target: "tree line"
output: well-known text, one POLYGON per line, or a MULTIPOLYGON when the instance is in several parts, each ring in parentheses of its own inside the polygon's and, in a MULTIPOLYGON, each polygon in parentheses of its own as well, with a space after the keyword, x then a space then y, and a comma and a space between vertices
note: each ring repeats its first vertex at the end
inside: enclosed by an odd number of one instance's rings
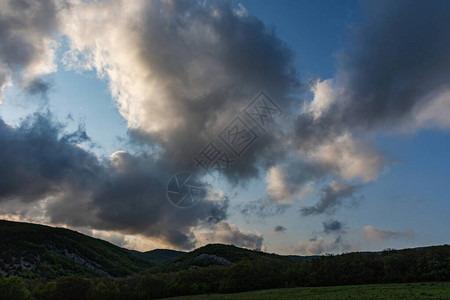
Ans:
POLYGON ((213 265, 206 267, 189 266, 185 269, 174 272, 149 271, 145 273, 121 278, 112 278, 67 276, 47 281, 25 279, 18 277, 0 277, 0 299, 33 299, 37 300, 82 299, 151 299, 175 296, 214 293, 226 293, 248 291, 260 289, 291 287, 387 283, 438 281, 450 281, 450 245, 401 250, 386 250, 379 253, 355 253, 322 256, 308 260, 266 256, 245 258, 228 266, 213 265))

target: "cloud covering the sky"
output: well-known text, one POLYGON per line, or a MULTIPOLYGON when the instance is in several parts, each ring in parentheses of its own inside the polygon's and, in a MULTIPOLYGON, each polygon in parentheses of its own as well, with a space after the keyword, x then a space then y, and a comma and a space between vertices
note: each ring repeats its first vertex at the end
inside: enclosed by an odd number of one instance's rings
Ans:
MULTIPOLYGON (((377 134, 390 133, 400 134, 430 127, 448 128, 450 67, 450 36, 446 33, 450 27, 450 4, 446 1, 435 1, 432 6, 422 1, 375 1, 363 3, 364 17, 362 23, 352 26, 346 45, 337 56, 337 69, 335 77, 313 82, 311 88, 313 95, 312 100, 303 106, 295 122, 291 143, 302 159, 311 161, 317 168, 322 168, 322 178, 327 174, 333 174, 336 181, 352 181, 339 188, 335 182, 322 189, 321 197, 315 206, 301 209, 302 215, 329 213, 342 203, 345 197, 351 197, 359 185, 376 180, 391 159, 378 149, 374 139, 377 134), (355 180, 360 182, 355 185, 355 180)), ((303 167, 297 164, 296 172, 303 167)))
POLYGON ((138 234, 157 239, 169 245, 187 249, 194 247, 197 241, 192 231, 196 226, 212 226, 227 218, 228 200, 224 198, 211 201, 202 201, 192 210, 177 209, 167 200, 165 186, 172 175, 160 160, 149 154, 143 153, 134 155, 124 151, 115 152, 105 161, 101 161, 97 156, 77 145, 89 139, 81 127, 76 133, 65 133, 61 124, 52 119, 51 114, 43 115, 37 114, 28 118, 18 127, 11 126, 1 121, 0 126, 1 159, 0 188, 1 214, 17 214, 32 219, 36 212, 29 208, 38 207, 40 221, 77 227, 83 227, 101 230, 111 230, 129 234, 138 234))
MULTIPOLYGON (((299 78, 292 50, 275 32, 241 6, 234 7, 231 1, 130 1, 115 0, 93 1, 69 0, 37 1, 20 0, 0 2, 0 100, 6 86, 14 84, 31 94, 45 95, 50 87, 45 75, 54 73, 60 60, 66 68, 93 71, 108 84, 109 91, 126 123, 130 139, 151 149, 140 153, 119 149, 106 158, 97 157, 85 144, 91 142, 83 126, 71 133, 49 112, 36 113, 14 126, 0 119, 0 215, 18 216, 22 219, 113 233, 110 237, 120 244, 127 244, 126 240, 113 234, 140 235, 180 249, 189 249, 208 242, 222 242, 255 249, 264 248, 262 233, 241 229, 229 220, 231 198, 219 190, 220 198, 202 201, 191 210, 176 209, 166 198, 167 181, 177 172, 195 170, 193 156, 218 135, 242 110, 261 89, 267 90, 284 112, 278 125, 265 132, 258 130, 258 139, 231 168, 225 175, 227 183, 244 185, 252 179, 266 180, 265 196, 238 204, 241 214, 265 218, 282 214, 307 196, 318 195, 313 205, 300 207, 299 217, 334 214, 342 205, 355 203, 364 197, 357 193, 368 183, 376 181, 390 161, 390 157, 378 148, 376 137, 383 134, 401 134, 427 128, 450 129, 450 34, 450 1, 434 1, 432 6, 422 0, 364 2, 364 20, 351 27, 347 42, 337 56, 337 69, 333 78, 317 79, 310 84, 312 96, 303 101, 303 78, 299 78), (63 49, 62 57, 56 57, 57 49, 63 49)), ((323 235, 298 243, 296 251, 307 254, 354 249, 344 238, 347 231, 343 223, 330 219, 323 222, 323 235)), ((398 232, 367 226, 362 229, 366 242, 413 236, 410 231, 398 232)), ((283 232, 287 229, 278 224, 272 231, 283 232)))
MULTIPOLYGON (((79 70, 95 70, 100 77, 108 81, 112 97, 117 101, 120 113, 126 120, 131 137, 156 149, 157 153, 132 154, 126 151, 117 151, 103 161, 77 144, 89 139, 84 131, 72 134, 63 133, 62 125, 53 120, 51 114, 31 116, 17 128, 2 123, 3 153, 3 175, 1 200, 3 204, 2 214, 17 214, 31 218, 29 206, 33 205, 33 216, 50 223, 99 230, 108 230, 151 237, 173 246, 188 249, 194 247, 198 241, 193 230, 199 226, 210 228, 209 239, 216 238, 250 247, 261 248, 262 236, 243 232, 227 223, 219 223, 227 218, 228 200, 203 201, 190 211, 177 210, 167 201, 165 188, 170 177, 179 171, 193 168, 193 156, 242 109, 261 88, 268 89, 281 106, 293 100, 286 96, 298 84, 293 65, 293 56, 289 48, 259 20, 248 14, 243 8, 235 11, 229 2, 205 3, 197 1, 103 1, 95 2, 73 1, 23 1, 3 2, 1 20, 3 29, 0 33, 8 43, 2 43, 0 60, 2 64, 1 87, 14 82, 34 93, 45 93, 48 87, 40 76, 56 71, 55 50, 57 36, 64 35, 70 49, 64 55, 63 61, 67 67, 79 70)), ((271 155, 278 150, 274 134, 268 133, 250 150, 252 157, 243 161, 228 173, 229 178, 244 180, 257 175, 259 164, 271 164, 271 155)))
MULTIPOLYGON (((287 96, 298 84, 293 62, 293 55, 288 46, 260 21, 241 9, 233 9, 229 1, 210 2, 188 1, 136 1, 132 3, 121 1, 91 2, 72 1, 71 7, 62 14, 65 21, 62 30, 68 39, 71 51, 66 55, 66 64, 77 69, 92 69, 105 78, 133 137, 143 143, 159 146, 162 157, 180 170, 193 169, 194 165, 192 157, 220 133, 239 112, 244 108, 261 89, 269 90, 271 95, 281 107, 288 107, 293 100, 287 96)), ((281 149, 274 132, 267 132, 246 152, 245 157, 232 167, 226 175, 237 180, 244 181, 257 175, 259 165, 273 164, 271 156, 281 149)))

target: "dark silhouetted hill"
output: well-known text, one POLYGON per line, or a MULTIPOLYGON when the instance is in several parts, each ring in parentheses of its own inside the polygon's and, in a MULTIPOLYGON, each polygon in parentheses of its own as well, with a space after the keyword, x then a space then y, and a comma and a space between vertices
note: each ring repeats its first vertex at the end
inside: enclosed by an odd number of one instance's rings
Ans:
POLYGON ((144 252, 140 252, 135 250, 130 250, 132 253, 151 262, 156 263, 163 263, 170 260, 178 257, 184 254, 186 254, 186 252, 168 249, 157 249, 153 250, 144 252))
POLYGON ((26 278, 54 278, 69 275, 75 275, 91 277, 96 276, 118 277, 138 273, 147 269, 154 264, 133 254, 129 251, 102 240, 90 237, 74 231, 62 228, 58 228, 35 224, 15 222, 0 220, 0 274, 4 276, 17 275, 26 278))

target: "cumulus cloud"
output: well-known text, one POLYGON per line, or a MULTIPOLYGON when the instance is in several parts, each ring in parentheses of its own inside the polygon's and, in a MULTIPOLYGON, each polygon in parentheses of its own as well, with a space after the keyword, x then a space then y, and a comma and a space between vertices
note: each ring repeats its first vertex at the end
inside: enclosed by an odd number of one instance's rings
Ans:
POLYGON ((312 100, 309 104, 304 107, 304 113, 311 113, 314 119, 315 120, 319 119, 322 115, 322 114, 326 112, 334 101, 336 96, 336 88, 333 86, 334 82, 332 79, 327 79, 329 80, 317 81, 312 85, 311 90, 314 95, 312 100))
POLYGON ((279 225, 275 226, 272 230, 273 232, 278 233, 282 233, 286 231, 287 229, 287 228, 281 225, 279 225))
POLYGON ((327 253, 341 252, 346 252, 356 249, 350 244, 341 237, 343 236, 339 236, 332 240, 327 239, 321 235, 320 237, 314 238, 307 241, 300 241, 296 247, 295 246, 295 251, 303 255, 317 255, 327 253))
POLYGON ((371 181, 376 179, 381 169, 385 162, 383 157, 369 141, 355 140, 350 134, 346 134, 336 137, 332 140, 324 142, 317 146, 313 152, 308 152, 305 154, 318 164, 321 164, 331 172, 343 179, 348 180, 356 179, 360 178, 364 181, 371 181))
POLYGON ((345 105, 343 112, 350 124, 361 125, 367 127, 393 124, 407 120, 419 106, 431 103, 444 91, 448 89, 450 58, 450 37, 446 33, 450 27, 450 22, 447 17, 450 12, 450 4, 446 1, 436 1, 431 5, 418 1, 379 1, 366 3, 366 22, 355 31, 354 44, 341 54, 339 61, 341 65, 337 76, 348 96, 347 102, 352 105, 345 105))
POLYGON ((354 194, 356 190, 361 186, 359 185, 355 185, 339 183, 334 180, 327 185, 323 187, 321 191, 321 195, 319 200, 314 206, 306 207, 301 208, 301 214, 304 216, 318 214, 326 213, 330 214, 334 212, 338 207, 342 205, 344 200, 348 199, 354 202, 358 199, 354 194))
MULTIPOLYGON (((71 51, 66 56, 66 63, 70 66, 83 69, 93 69, 108 81, 112 95, 119 105, 119 112, 126 120, 133 137, 142 142, 157 145, 162 149, 162 155, 181 170, 193 168, 194 164, 192 157, 220 133, 239 112, 249 103, 259 90, 266 89, 281 107, 286 107, 293 100, 286 95, 298 84, 293 66, 293 56, 289 48, 259 20, 242 10, 233 10, 231 2, 225 1, 212 2, 192 1, 135 1, 131 3, 117 0, 94 2, 71 1, 71 7, 63 12, 64 24, 63 32, 68 38, 71 51)), ((247 151, 246 157, 232 167, 227 177, 245 179, 258 174, 257 164, 272 164, 273 153, 279 151, 279 143, 275 143, 275 132, 267 132, 247 151)))
POLYGON ((376 241, 403 238, 410 239, 414 238, 415 234, 413 230, 411 229, 406 229, 402 231, 393 231, 376 228, 372 225, 368 225, 368 226, 363 227, 362 232, 366 241, 370 242, 372 241, 376 241))
POLYGON ((73 189, 85 185, 89 185, 92 175, 98 173, 101 169, 96 157, 74 144, 84 142, 88 139, 82 129, 74 133, 64 134, 61 130, 61 125, 53 122, 50 114, 37 114, 27 118, 18 127, 14 127, 0 120, 0 166, 0 201, 17 200, 27 203, 39 199, 43 199, 52 194, 63 192, 65 188, 73 189))
POLYGON ((312 85, 313 99, 303 106, 296 120, 291 137, 291 144, 301 157, 310 159, 340 179, 351 180, 374 181, 388 161, 371 140, 372 136, 381 131, 395 132, 412 131, 425 127, 450 128, 447 116, 450 111, 448 103, 450 71, 450 37, 446 33, 450 27, 449 15, 450 7, 448 1, 435 1, 432 6, 420 1, 368 1, 363 3, 364 9, 364 20, 352 27, 347 44, 337 57, 337 69, 335 78, 315 81, 312 85))
POLYGON ((29 93, 38 94, 45 94, 49 87, 48 83, 42 80, 41 76, 56 71, 56 65, 54 61, 56 44, 54 39, 58 32, 59 22, 57 16, 58 8, 54 1, 9 0, 0 2, 0 103, 1 101, 1 93, 5 86, 15 83, 25 88, 29 93))
POLYGON ((268 172, 266 177, 266 181, 268 185, 266 190, 269 195, 269 197, 277 203, 284 204, 292 204, 292 200, 293 194, 292 190, 286 184, 283 171, 280 166, 273 166, 268 172))
POLYGON ((291 161, 291 164, 287 165, 277 165, 269 169, 266 176, 266 180, 267 186, 266 191, 269 200, 278 205, 288 205, 293 204, 295 199, 300 200, 309 193, 310 193, 312 189, 311 185, 318 176, 321 171, 313 165, 297 161, 291 161))
MULTIPOLYGON (((225 222, 229 202, 224 198, 203 202, 191 211, 175 210, 166 199, 165 190, 168 179, 177 172, 194 169, 192 157, 218 134, 248 103, 259 90, 266 89, 284 110, 284 120, 295 119, 293 123, 264 133, 226 175, 233 182, 243 182, 266 170, 267 198, 248 202, 241 207, 242 213, 264 216, 279 214, 310 190, 311 185, 332 177, 332 182, 323 187, 318 204, 300 209, 303 215, 331 213, 346 201, 356 201, 355 192, 362 184, 376 179, 387 160, 371 139, 372 133, 393 128, 416 130, 423 127, 448 128, 450 66, 449 1, 435 1, 432 6, 422 1, 379 1, 366 3, 364 22, 355 27, 348 44, 338 56, 338 68, 335 78, 317 81, 312 85, 313 99, 302 107, 292 96, 298 86, 291 50, 274 33, 242 7, 233 10, 231 1, 128 1, 116 0, 94 1, 34 1, 20 0, 0 2, 0 92, 7 84, 16 83, 31 93, 44 93, 49 87, 41 76, 56 71, 55 56, 56 36, 63 34, 68 42, 64 62, 70 68, 95 71, 106 80, 133 139, 149 145, 158 152, 134 154, 120 150, 103 160, 78 145, 89 140, 82 128, 73 134, 64 133, 63 128, 48 116, 36 115, 15 128, 0 120, 0 190, 1 212, 31 217, 41 216, 46 222, 148 236, 183 249, 198 244, 195 228, 208 225, 214 232, 205 235, 208 239, 237 240, 241 245, 261 246, 262 236, 244 232, 225 222), (299 115, 290 115, 295 109, 299 115), (343 181, 362 182, 349 184, 343 181)), ((321 252, 343 244, 318 238, 298 246, 306 252, 321 252)), ((371 237, 396 235, 369 227, 364 230, 371 237)), ((324 224, 324 231, 332 232, 333 224, 324 224)))
POLYGON ((195 233, 199 241, 199 245, 206 244, 214 242, 219 242, 227 244, 231 244, 236 246, 245 248, 261 250, 263 246, 263 235, 257 232, 253 233, 244 231, 240 229, 235 225, 227 222, 219 222, 212 227, 208 232, 201 232, 195 233))
POLYGON ((446 1, 436 1, 431 5, 418 1, 379 1, 364 3, 365 18, 361 25, 353 27, 351 42, 338 56, 338 69, 335 78, 317 82, 313 88, 314 98, 304 111, 314 116, 307 122, 317 122, 320 127, 328 129, 329 136, 343 130, 354 129, 370 130, 397 127, 401 127, 403 123, 409 124, 417 116, 418 121, 424 124, 425 120, 443 127, 441 113, 432 108, 440 105, 442 96, 448 93, 450 51, 450 39, 446 33, 450 26, 447 16, 450 12, 450 4, 446 1))
POLYGON ((167 199, 165 187, 171 175, 171 170, 153 155, 145 153, 133 154, 123 151, 115 152, 110 158, 103 161, 77 144, 87 140, 86 132, 80 130, 74 133, 64 133, 63 126, 52 119, 51 115, 37 114, 28 118, 17 128, 0 121, 0 138, 1 150, 0 163, 3 167, 0 172, 0 200, 2 204, 2 214, 20 214, 23 218, 41 216, 40 221, 55 224, 62 224, 74 227, 84 227, 99 230, 110 230, 127 234, 138 234, 155 239, 178 248, 189 249, 195 245, 196 240, 193 230, 198 226, 212 225, 227 218, 228 199, 202 200, 193 210, 181 210, 172 206, 167 199))
MULTIPOLYGON (((102 160, 76 144, 88 141, 88 136, 81 130, 74 134, 65 134, 62 126, 48 116, 36 115, 16 128, 1 122, 2 156, 1 188, 2 213, 19 214, 24 218, 41 215, 41 221, 81 228, 141 235, 158 239, 163 243, 181 248, 192 248, 197 242, 194 229, 200 226, 213 226, 227 218, 228 200, 224 197, 199 203, 194 209, 188 211, 175 209, 166 199, 165 188, 170 177, 181 170, 188 171, 194 168, 192 157, 222 130, 251 100, 259 90, 266 89, 281 107, 290 106, 293 100, 288 96, 298 85, 293 64, 293 55, 288 46, 260 21, 248 13, 243 6, 234 11, 231 2, 171 1, 76 1, 21 1, 2 2, 0 12, 2 42, 0 46, 0 89, 14 80, 31 93, 44 93, 48 87, 40 76, 56 71, 54 59, 57 35, 64 35, 68 50, 63 60, 67 67, 82 70, 93 70, 108 82, 112 96, 117 101, 120 114, 126 119, 131 138, 149 145, 158 152, 133 154, 126 151, 118 151, 102 160)), ((244 182, 249 178, 257 175, 259 166, 266 168, 276 163, 273 158, 284 152, 276 138, 280 132, 274 129, 259 138, 257 143, 247 151, 248 159, 243 159, 226 175, 234 182, 244 182)), ((260 249, 263 236, 245 234, 235 227, 222 224, 214 228, 218 237, 260 249)))
POLYGON ((330 219, 330 220, 325 221, 321 224, 323 224, 323 231, 325 234, 336 233, 341 233, 345 232, 344 229, 344 225, 343 223, 336 220, 334 220, 330 219))
POLYGON ((313 237, 308 240, 301 240, 295 248, 295 251, 300 253, 304 255, 317 255, 327 253, 339 253, 357 250, 357 246, 350 243, 347 239, 347 231, 345 228, 345 224, 339 221, 331 219, 322 222, 323 228, 322 232, 313 232, 313 237))

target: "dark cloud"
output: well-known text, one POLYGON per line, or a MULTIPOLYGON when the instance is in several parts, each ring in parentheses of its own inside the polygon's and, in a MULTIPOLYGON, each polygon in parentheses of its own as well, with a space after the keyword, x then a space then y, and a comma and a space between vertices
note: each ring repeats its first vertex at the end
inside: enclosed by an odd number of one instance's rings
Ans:
POLYGON ((344 224, 336 220, 327 220, 322 223, 323 225, 323 232, 327 234, 339 232, 342 232, 344 228, 344 224))
POLYGON ((211 226, 227 218, 228 200, 202 201, 189 211, 176 208, 167 200, 165 187, 173 172, 153 155, 143 153, 135 155, 125 152, 115 152, 109 160, 101 161, 93 154, 76 145, 89 140, 82 128, 73 133, 64 133, 64 127, 52 119, 50 115, 37 114, 26 119, 19 127, 8 126, 4 121, 0 122, 0 179, 0 199, 3 203, 1 212, 6 213, 9 206, 14 209, 16 214, 26 214, 30 207, 38 203, 42 203, 41 219, 44 215, 50 223, 79 227, 84 227, 101 230, 115 230, 123 233, 136 234, 157 238, 176 247, 188 249, 195 246, 196 238, 192 231, 197 226, 211 226), (40 201, 45 200, 45 205, 40 201))
POLYGON ((202 232, 197 234, 200 242, 204 244, 209 243, 215 242, 219 242, 227 244, 231 244, 240 247, 245 247, 245 248, 261 250, 263 245, 262 244, 264 239, 262 234, 257 232, 253 233, 244 231, 240 229, 235 225, 230 224, 227 222, 219 222, 211 227, 209 232, 202 232))
MULTIPOLYGON (((426 120, 420 119, 421 111, 437 101, 439 97, 448 92, 450 87, 450 37, 447 33, 450 29, 450 3, 446 1, 435 1, 431 4, 423 1, 364 1, 364 21, 353 28, 347 45, 338 56, 338 69, 328 94, 323 97, 331 102, 321 109, 320 117, 306 111, 296 120, 295 131, 299 147, 306 150, 313 150, 318 146, 346 132, 353 132, 410 126, 415 127, 423 125, 414 122, 430 121, 436 123, 442 122, 437 111, 429 112, 426 120)), ((322 85, 319 91, 325 91, 322 85)))
POLYGON ((54 51, 52 45, 54 36, 58 33, 57 7, 53 1, 10 0, 1 2, 0 7, 0 91, 3 87, 12 81, 24 87, 29 93, 45 95, 50 85, 38 77, 56 70, 53 60, 54 51))
POLYGON ((247 216, 255 216, 259 218, 264 218, 277 215, 283 214, 291 205, 285 204, 278 204, 273 202, 265 198, 261 199, 247 202, 243 204, 240 204, 236 206, 239 210, 242 215, 247 216))
MULTIPOLYGON (((289 96, 298 86, 291 50, 263 23, 243 10, 235 11, 230 0, 204 3, 196 1, 137 1, 131 6, 121 1, 107 2, 74 1, 67 5, 50 1, 23 1, 2 2, 0 12, 0 60, 6 67, 0 69, 0 88, 11 80, 18 83, 29 93, 45 94, 51 86, 39 76, 55 71, 53 39, 59 33, 67 38, 69 50, 63 58, 68 67, 94 69, 109 81, 113 98, 117 99, 120 112, 128 122, 130 136, 135 141, 150 145, 156 152, 135 154, 119 151, 104 160, 74 144, 90 140, 82 128, 75 133, 65 133, 63 127, 48 116, 36 115, 17 128, 1 123, 2 152, 2 164, 0 201, 9 202, 2 207, 3 212, 13 207, 18 214, 29 212, 28 208, 20 207, 19 203, 43 202, 43 216, 51 223, 156 237, 179 248, 191 248, 198 242, 193 229, 198 226, 209 226, 213 230, 226 228, 214 226, 227 218, 228 200, 203 201, 190 210, 175 209, 166 198, 167 181, 178 172, 194 170, 193 156, 212 140, 217 141, 219 133, 237 116, 245 117, 242 110, 261 89, 267 90, 276 102, 288 113, 293 101, 289 96), (116 37, 119 31, 123 39, 119 44, 116 37)), ((273 165, 285 152, 279 140, 283 134, 277 127, 265 133, 247 118, 246 122, 258 133, 259 138, 238 161, 226 175, 232 183, 245 183, 247 179, 258 176, 259 168, 265 169, 273 165)), ((238 240, 240 244, 260 248, 263 236, 251 236, 232 227, 230 241, 238 240)))
POLYGON ((450 3, 444 0, 427 3, 419 0, 405 1, 368 1, 365 6, 365 21, 363 25, 356 29, 352 46, 343 51, 339 57, 339 66, 337 79, 342 81, 349 102, 342 111, 344 119, 350 126, 355 125, 368 128, 382 124, 387 125, 395 124, 411 117, 415 109, 433 100, 440 93, 448 89, 450 80, 450 37, 448 33, 450 29, 450 3))
MULTIPOLYGON (((48 115, 36 115, 15 128, 0 121, 0 201, 20 210, 18 203, 30 203, 45 199, 44 216, 55 223, 151 236, 182 248, 192 247, 198 240, 193 230, 196 226, 205 226, 222 232, 225 241, 260 247, 263 236, 246 234, 226 223, 228 200, 204 201, 190 211, 176 209, 166 200, 165 189, 170 177, 180 171, 193 170, 193 156, 218 135, 235 116, 243 116, 241 111, 261 89, 267 90, 284 111, 283 120, 289 120, 297 104, 290 95, 299 88, 290 48, 259 20, 243 10, 233 10, 231 1, 206 2, 194 1, 143 1, 128 5, 121 1, 75 1, 69 6, 59 7, 51 1, 19 1, 0 2, 0 89, 13 80, 31 93, 44 94, 50 86, 40 76, 54 71, 52 38, 57 34, 66 35, 68 43, 67 61, 79 68, 94 69, 108 80, 114 98, 134 140, 149 145, 159 152, 135 154, 119 151, 104 161, 75 144, 90 141, 83 129, 69 134, 48 115), (78 60, 85 54, 86 61, 78 60)), ((448 1, 415 1, 379 1, 366 3, 364 22, 355 28, 348 45, 338 56, 338 70, 328 86, 317 81, 313 109, 298 114, 289 137, 277 126, 266 132, 258 131, 259 138, 233 166, 227 176, 232 183, 243 183, 276 165, 285 163, 283 179, 288 192, 277 194, 292 196, 309 182, 319 182, 331 174, 344 180, 358 178, 368 181, 373 180, 385 162, 371 141, 362 141, 361 136, 369 131, 410 122, 442 121, 448 117, 435 107, 419 120, 414 119, 427 107, 448 94, 450 78, 450 5, 448 1), (296 152, 302 157, 291 162, 286 153, 296 152), (317 95, 329 88, 322 98, 317 95)), ((348 199, 353 200, 358 184, 339 184, 333 181, 322 189, 319 203, 300 209, 303 215, 331 213, 348 199)), ((282 213, 290 205, 280 205, 267 198, 245 204, 239 208, 244 215, 270 216, 282 213)), ((330 244, 315 239, 314 253, 333 248, 340 240, 330 244)), ((336 224, 324 223, 324 231, 333 231, 336 224)), ((210 238, 219 236, 212 232, 210 238)))
POLYGON ((87 139, 85 133, 82 129, 68 135, 61 132, 61 125, 53 122, 50 115, 35 114, 34 116, 25 119, 19 127, 13 127, 0 120, 0 172, 0 202, 17 198, 25 202, 30 202, 60 192, 62 188, 68 184, 75 184, 72 188, 86 184, 102 169, 96 158, 91 154, 86 152, 73 144, 83 142, 87 139))
POLYGON ((308 193, 312 183, 320 180, 327 175, 328 170, 324 164, 320 164, 298 158, 291 155, 283 160, 283 162, 269 169, 266 176, 266 183, 268 184, 266 190, 268 200, 278 205, 292 205, 295 199, 301 199, 304 195, 308 193))
MULTIPOLYGON (((242 158, 232 157, 236 162, 226 174, 232 183, 245 183, 249 178, 258 176, 260 166, 265 168, 274 164, 285 152, 279 139, 283 139, 281 131, 275 127, 265 133, 241 112, 249 104, 260 90, 266 90, 288 115, 293 99, 288 94, 295 92, 298 84, 293 62, 293 54, 289 47, 259 20, 243 10, 235 11, 231 1, 201 2, 200 1, 164 1, 136 2, 140 14, 138 19, 135 13, 128 15, 124 4, 120 1, 106 8, 111 14, 101 20, 104 26, 98 27, 98 18, 83 18, 83 28, 71 27, 66 32, 74 52, 88 55, 87 65, 106 75, 120 105, 131 109, 120 111, 129 124, 131 136, 140 142, 160 147, 163 158, 180 170, 192 170, 195 165, 193 157, 212 140, 220 144, 219 135, 236 116, 242 117, 259 135, 258 140, 250 146, 242 158), (111 50, 109 38, 115 38, 117 30, 126 33, 121 45, 114 44, 114 54, 111 50), (116 22, 115 14, 127 22, 116 22), (81 37, 89 30, 89 39, 81 37)), ((67 18, 79 18, 87 10, 102 12, 106 7, 99 2, 75 5, 69 10, 67 18)), ((221 147, 226 151, 226 147, 222 142, 221 147)))
POLYGON ((274 227, 272 231, 277 233, 281 233, 286 231, 287 229, 287 228, 281 225, 278 225, 274 227))
POLYGON ((356 249, 355 245, 353 245, 346 239, 347 233, 342 222, 335 220, 330 219, 323 222, 323 231, 319 232, 313 232, 312 237, 308 240, 300 241, 296 248, 296 250, 303 254, 311 255, 315 255, 327 253, 346 252, 356 249))
POLYGON ((29 94, 34 95, 39 95, 43 97, 45 97, 50 89, 51 89, 51 84, 39 78, 37 78, 33 80, 25 87, 25 89, 29 94))
MULTIPOLYGON (((291 135, 294 148, 304 157, 311 158, 318 165, 322 165, 326 172, 345 180, 361 179, 366 182, 375 180, 385 164, 389 161, 370 139, 373 133, 381 130, 396 131, 413 131, 419 128, 433 126, 449 128, 450 124, 447 117, 450 107, 448 100, 450 93, 450 37, 447 33, 450 28, 450 3, 446 1, 435 1, 431 3, 413 0, 414 1, 369 1, 363 2, 364 17, 362 23, 352 25, 346 45, 337 57, 337 70, 334 78, 316 82, 312 84, 314 99, 305 105, 305 109, 300 113, 295 121, 291 135)), ((319 207, 313 208, 311 212, 318 211, 327 202, 321 202, 319 207)))
POLYGON ((304 216, 326 213, 330 214, 334 212, 338 207, 342 205, 344 200, 349 199, 354 201, 358 199, 354 195, 355 192, 361 185, 340 184, 334 181, 327 185, 322 188, 321 193, 320 200, 313 206, 301 208, 300 212, 304 216))

